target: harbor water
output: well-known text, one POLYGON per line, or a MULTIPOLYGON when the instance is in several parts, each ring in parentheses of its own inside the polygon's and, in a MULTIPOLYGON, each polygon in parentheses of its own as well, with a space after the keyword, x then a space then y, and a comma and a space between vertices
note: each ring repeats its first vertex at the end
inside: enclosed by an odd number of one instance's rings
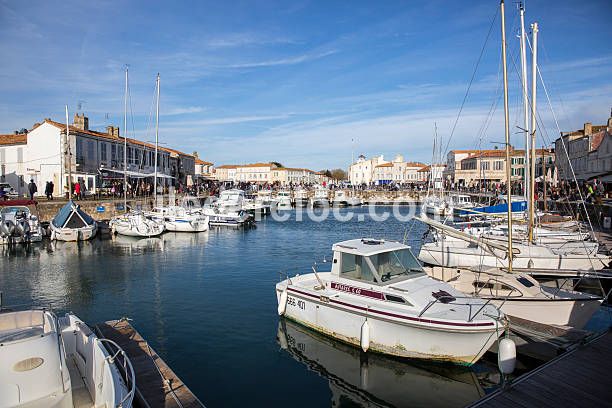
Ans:
MULTIPOLYGON (((214 228, 205 233, 167 233, 158 238, 140 239, 120 237, 75 243, 45 241, 39 244, 5 253, 0 260, 0 287, 5 305, 23 304, 50 305, 60 313, 71 311, 90 324, 123 317, 133 319, 132 324, 207 406, 287 406, 298 407, 351 406, 464 406, 496 388, 500 381, 494 354, 490 353, 472 369, 417 361, 398 360, 361 352, 357 349, 334 341, 278 317, 274 285, 279 279, 279 271, 308 274, 316 261, 318 270, 328 270, 332 243, 343 240, 364 237, 404 240, 417 251, 426 227, 416 221, 398 221, 394 216, 383 222, 373 222, 367 208, 342 210, 342 214, 356 213, 352 220, 340 223, 332 214, 319 223, 306 217, 297 222, 295 211, 287 211, 288 221, 280 221, 267 217, 249 229, 214 228)), ((519 362, 519 371, 527 367, 519 362)))

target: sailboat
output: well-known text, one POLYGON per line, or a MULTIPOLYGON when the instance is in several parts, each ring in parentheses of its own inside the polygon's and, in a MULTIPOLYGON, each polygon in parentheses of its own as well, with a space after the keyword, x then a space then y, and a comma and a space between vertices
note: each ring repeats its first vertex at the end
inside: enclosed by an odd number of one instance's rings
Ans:
MULTIPOLYGON (((424 270, 432 277, 448 283, 456 289, 468 294, 480 297, 498 306, 506 315, 543 324, 582 328, 600 306, 603 297, 569 290, 548 288, 526 274, 514 272, 513 267, 534 268, 576 269, 589 266, 586 262, 593 262, 592 267, 603 266, 604 260, 596 257, 574 256, 558 253, 545 245, 523 244, 514 245, 512 232, 506 235, 507 242, 469 235, 422 216, 421 220, 430 226, 439 235, 434 243, 424 244, 419 255, 419 260, 432 265, 424 270)), ((502 56, 504 87, 505 135, 506 141, 506 176, 509 184, 511 179, 510 158, 508 99, 504 4, 501 0, 502 56)), ((537 43, 537 22, 533 26, 534 44, 534 81, 532 87, 536 87, 535 68, 535 51, 537 43)), ((512 209, 507 207, 507 231, 513 231, 512 209)), ((521 6, 522 41, 525 41, 523 11, 521 6)), ((535 113, 532 107, 532 123, 535 130, 535 113)), ((507 188, 508 202, 511 202, 511 189, 507 188)), ((531 214, 529 222, 534 222, 531 214)))
MULTIPOLYGON (((152 218, 147 218, 142 211, 130 211, 126 213, 112 218, 109 224, 113 233, 127 236, 140 237, 150 237, 157 236, 163 233, 165 229, 164 223, 152 218)), ((156 150, 157 148, 157 139, 159 124, 159 91, 160 79, 158 74, 156 80, 156 102, 157 106, 156 113, 156 150)), ((125 140, 127 140, 127 109, 128 87, 128 70, 126 66, 125 75, 125 97, 126 99, 124 117, 125 133, 126 131, 125 140)), ((127 174, 127 156, 124 155, 124 174, 127 174)), ((157 191, 157 162, 155 166, 155 191, 157 191)), ((127 208, 127 203, 126 196, 124 196, 124 208, 127 208)), ((157 156, 157 152, 154 154, 157 156)))

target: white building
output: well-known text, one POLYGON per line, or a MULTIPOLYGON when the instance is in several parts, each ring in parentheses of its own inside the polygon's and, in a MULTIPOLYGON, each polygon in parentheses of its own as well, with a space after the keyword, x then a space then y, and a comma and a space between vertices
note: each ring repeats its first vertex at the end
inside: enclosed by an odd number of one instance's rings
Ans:
MULTIPOLYGON (((87 116, 77 114, 74 118, 74 122, 69 128, 69 138, 66 137, 66 125, 46 118, 41 124, 35 124, 27 134, 17 135, 0 135, 0 179, 12 185, 20 195, 26 194, 28 180, 33 179, 38 187, 38 194, 43 196, 45 183, 51 180, 54 184, 54 196, 62 195, 68 191, 68 173, 72 172, 72 182, 83 181, 88 190, 95 191, 107 180, 116 179, 122 182, 124 171, 124 144, 127 143, 127 174, 130 179, 139 179, 148 178, 151 182, 155 171, 155 145, 128 138, 121 137, 117 127, 108 126, 106 133, 90 130, 87 116)), ((158 184, 174 185, 179 182, 184 183, 194 174, 195 165, 193 156, 170 148, 158 147, 158 184)))
POLYGON ((370 184, 375 182, 376 174, 376 166, 387 163, 382 155, 367 159, 364 155, 360 155, 357 161, 349 166, 349 179, 352 185, 370 184))

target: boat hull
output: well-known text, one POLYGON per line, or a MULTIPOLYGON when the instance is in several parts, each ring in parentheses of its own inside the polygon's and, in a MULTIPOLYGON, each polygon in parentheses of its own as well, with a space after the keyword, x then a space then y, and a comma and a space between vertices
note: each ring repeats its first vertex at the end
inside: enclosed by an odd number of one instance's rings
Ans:
POLYGON ((55 227, 51 222, 51 239, 54 240, 70 242, 90 240, 90 239, 94 238, 97 232, 97 224, 90 225, 86 227, 78 228, 61 228, 55 227))
MULTIPOLYGON (((367 318, 370 336, 369 350, 380 353, 397 357, 433 360, 463 365, 472 365, 484 354, 497 339, 497 334, 503 333, 503 327, 499 326, 484 330, 460 330, 427 328, 417 324, 413 325, 385 317, 380 317, 350 308, 344 305, 318 300, 316 295, 298 291, 289 287, 285 317, 309 328, 354 346, 361 347, 361 328, 367 318)), ((277 301, 280 301, 282 290, 277 286, 277 301)))
POLYGON ((164 223, 166 230, 173 232, 202 232, 208 230, 208 220, 198 220, 176 219, 168 218, 164 223))

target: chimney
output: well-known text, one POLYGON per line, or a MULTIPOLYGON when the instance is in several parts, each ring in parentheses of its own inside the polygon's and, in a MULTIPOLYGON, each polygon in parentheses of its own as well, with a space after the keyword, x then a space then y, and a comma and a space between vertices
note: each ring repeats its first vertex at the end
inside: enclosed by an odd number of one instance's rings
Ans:
POLYGON ((83 130, 89 130, 88 123, 88 117, 85 116, 84 113, 80 115, 77 112, 74 117, 73 124, 76 128, 83 130))
POLYGON ((120 132, 119 127, 111 126, 106 126, 107 134, 115 138, 119 138, 120 134, 120 132))
POLYGON ((587 122, 585 123, 584 124, 584 132, 583 132, 585 136, 588 135, 592 135, 592 124, 591 122, 587 122))
POLYGON ((611 107, 610 117, 607 122, 607 132, 610 133, 612 132, 612 109, 611 107))

